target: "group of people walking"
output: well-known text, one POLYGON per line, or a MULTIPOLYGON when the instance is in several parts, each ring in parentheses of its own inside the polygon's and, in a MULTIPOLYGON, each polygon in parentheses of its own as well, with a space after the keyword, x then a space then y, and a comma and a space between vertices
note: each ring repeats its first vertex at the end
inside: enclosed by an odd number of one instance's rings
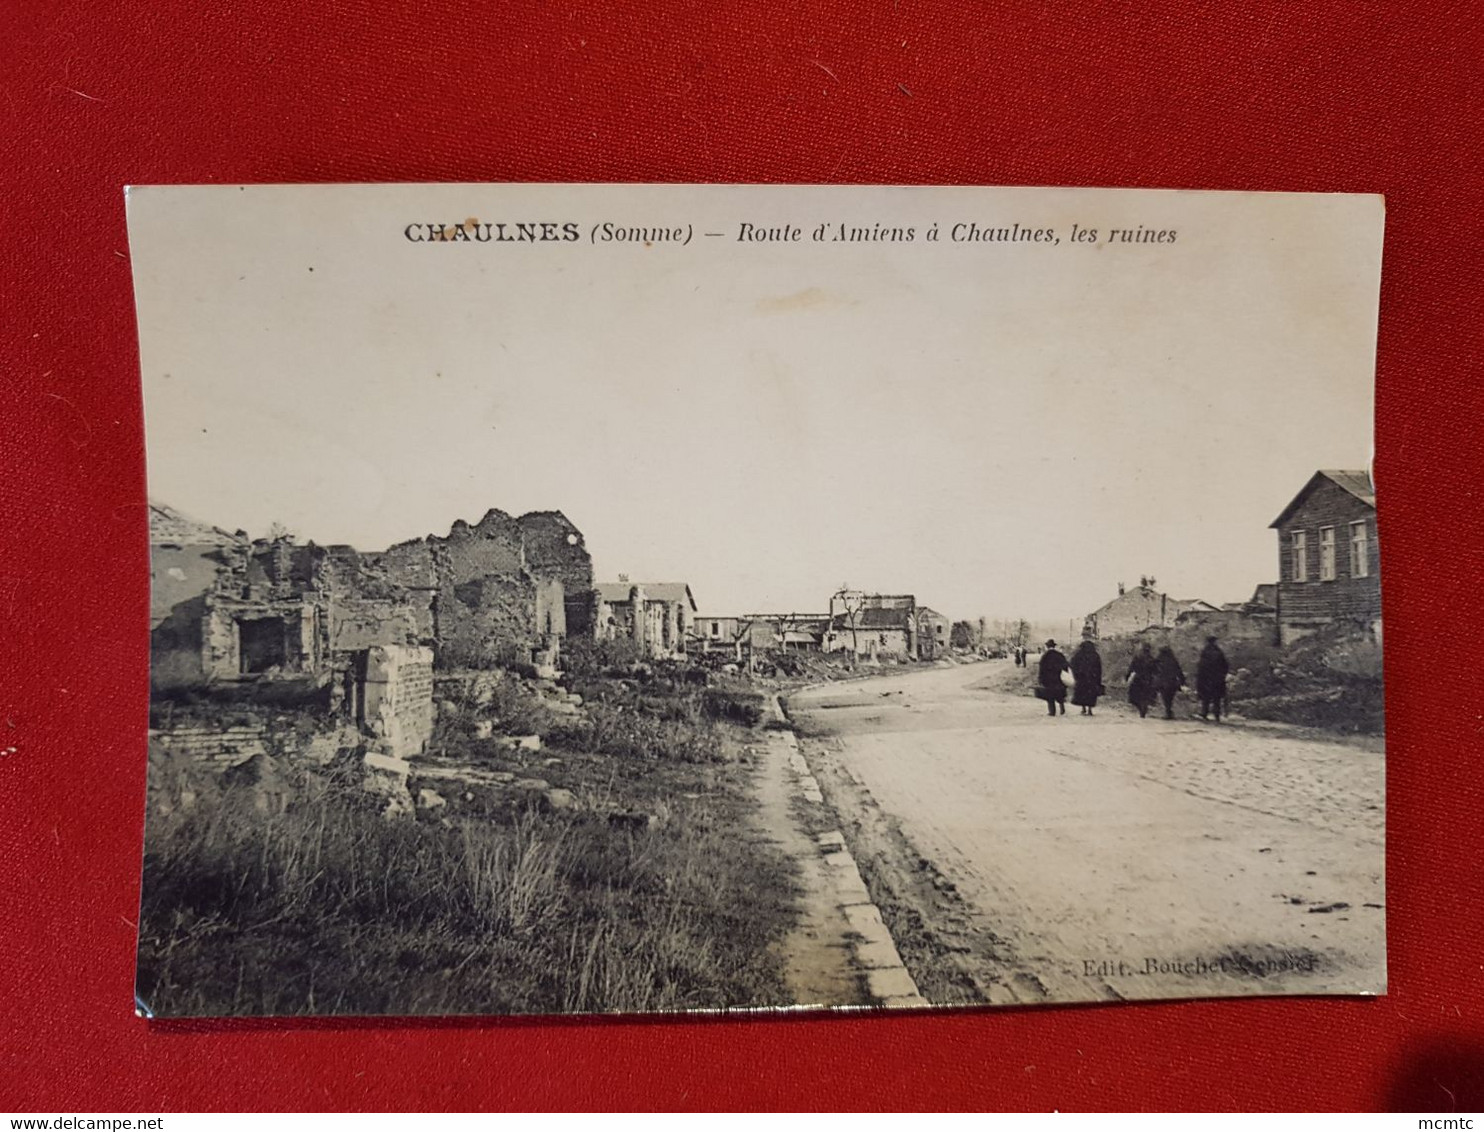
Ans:
MULTIPOLYGON (((1069 682, 1072 702, 1085 715, 1092 715, 1099 698, 1105 694, 1102 660, 1093 641, 1085 638, 1069 658, 1058 649, 1055 640, 1048 640, 1039 662, 1037 695, 1046 702, 1049 715, 1065 714, 1069 682)), ((1165 719, 1174 719, 1174 698, 1186 684, 1186 675, 1172 648, 1166 644, 1156 653, 1149 642, 1144 642, 1132 658, 1127 674, 1129 700, 1143 719, 1157 702, 1163 702, 1165 719)), ((1208 637, 1197 664, 1196 686, 1201 718, 1219 722, 1226 698, 1229 663, 1215 636, 1208 637)))

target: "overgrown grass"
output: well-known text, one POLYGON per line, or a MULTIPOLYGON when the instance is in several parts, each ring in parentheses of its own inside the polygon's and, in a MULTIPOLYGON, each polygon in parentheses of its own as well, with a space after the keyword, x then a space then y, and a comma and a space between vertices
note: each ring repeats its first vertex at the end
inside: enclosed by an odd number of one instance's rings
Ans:
POLYGON ((194 810, 152 816, 146 834, 145 891, 141 923, 139 989, 142 1000, 160 1015, 383 1014, 646 1011, 768 1004, 786 1000, 780 964, 769 946, 788 923, 792 890, 787 864, 770 844, 746 834, 739 779, 722 791, 673 801, 668 822, 658 829, 617 828, 596 814, 552 814, 520 809, 472 820, 386 821, 350 785, 328 781, 305 785, 296 807, 271 817, 254 811, 248 791, 229 789, 207 794, 194 810))
POLYGON ((576 792, 579 808, 555 812, 539 808, 540 796, 474 786, 413 820, 388 821, 361 788, 354 758, 322 770, 294 763, 302 720, 274 716, 282 741, 270 743, 294 801, 283 813, 256 809, 251 784, 236 786, 182 760, 155 759, 150 788, 173 804, 153 807, 147 829, 139 977, 140 998, 160 1015, 533 1013, 675 1010, 773 1004, 787 999, 780 961, 770 949, 794 916, 791 863, 751 828, 746 766, 731 761, 726 726, 751 720, 762 700, 751 692, 702 688, 682 679, 653 676, 645 681, 599 679, 579 716, 554 713, 524 682, 511 678, 464 689, 440 721, 431 748, 445 758, 542 777, 576 792), (481 719, 507 734, 541 734, 548 744, 538 753, 502 750, 495 739, 474 737, 481 719), (174 804, 190 793, 194 807, 174 804))
POLYGON ((617 705, 596 703, 589 706, 583 719, 567 724, 552 734, 553 741, 560 746, 587 753, 611 755, 626 759, 689 763, 722 761, 726 754, 713 726, 708 723, 661 718, 617 705))

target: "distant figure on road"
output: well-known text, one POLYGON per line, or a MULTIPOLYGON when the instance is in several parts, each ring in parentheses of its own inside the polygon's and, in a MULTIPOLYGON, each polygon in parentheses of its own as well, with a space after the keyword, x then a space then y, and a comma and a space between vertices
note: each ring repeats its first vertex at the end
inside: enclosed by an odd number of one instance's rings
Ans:
POLYGON ((1196 672, 1196 689, 1201 705, 1200 711, 1202 719, 1214 718, 1215 722, 1220 722, 1223 703, 1226 697, 1226 682, 1229 671, 1229 663, 1215 636, 1209 636, 1201 653, 1196 672))
POLYGON ((1092 639, 1084 639, 1070 659, 1070 667, 1075 683, 1072 696, 1073 703, 1081 707, 1083 715, 1092 715, 1098 699, 1103 692, 1102 679, 1102 662, 1092 639))
POLYGON ((1048 715, 1057 716, 1059 705, 1061 714, 1065 715, 1065 705, 1067 689, 1061 674, 1068 671, 1070 666, 1064 654, 1058 650, 1054 640, 1048 640, 1040 659, 1038 673, 1039 684, 1048 706, 1048 715))
POLYGON ((1161 648, 1156 658, 1156 686, 1165 708, 1165 719, 1174 719, 1173 708, 1173 700, 1178 691, 1185 686, 1185 675, 1178 660, 1170 646, 1166 645, 1161 648))
POLYGON ((1148 642, 1144 642, 1133 658, 1128 673, 1129 688, 1128 693, 1130 702, 1138 710, 1140 717, 1144 718, 1156 699, 1156 679, 1158 668, 1156 659, 1148 642))

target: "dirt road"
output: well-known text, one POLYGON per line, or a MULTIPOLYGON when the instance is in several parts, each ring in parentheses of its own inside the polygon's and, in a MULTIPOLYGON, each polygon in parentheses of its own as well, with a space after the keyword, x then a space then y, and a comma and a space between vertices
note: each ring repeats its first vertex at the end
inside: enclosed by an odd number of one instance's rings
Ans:
POLYGON ((1121 710, 1048 718, 1039 700, 1005 693, 1008 661, 905 672, 798 692, 787 701, 808 758, 907 965, 927 998, 939 1002, 1009 1002, 1288 993, 1378 993, 1384 989, 1383 756, 1380 751, 1236 722, 1142 720, 1121 710))

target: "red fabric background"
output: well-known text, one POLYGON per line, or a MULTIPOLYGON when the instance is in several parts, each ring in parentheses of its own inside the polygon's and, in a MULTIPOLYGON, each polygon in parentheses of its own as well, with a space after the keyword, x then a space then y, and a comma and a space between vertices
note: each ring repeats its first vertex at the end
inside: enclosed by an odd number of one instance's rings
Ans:
POLYGON ((0 1106, 53 1111, 222 1108, 663 1107, 1339 1108, 1484 1106, 1481 970, 1481 714, 1478 679, 1458 681, 1456 660, 1484 619, 1479 589, 1484 539, 1479 491, 1482 234, 1480 21, 1472 4, 1312 0, 1304 5, 887 0, 696 0, 646 8, 619 3, 330 0, 313 4, 12 0, 0 20, 4 426, 0 447, 0 750, 0 981, 0 1106), (333 180, 919 182, 1379 191, 1389 198, 1379 353, 1377 458, 1388 629, 1390 995, 1379 1000, 1239 1001, 822 1019, 420 1024, 148 1025, 131 1014, 131 988, 143 800, 147 644, 143 446, 122 184, 333 180))

